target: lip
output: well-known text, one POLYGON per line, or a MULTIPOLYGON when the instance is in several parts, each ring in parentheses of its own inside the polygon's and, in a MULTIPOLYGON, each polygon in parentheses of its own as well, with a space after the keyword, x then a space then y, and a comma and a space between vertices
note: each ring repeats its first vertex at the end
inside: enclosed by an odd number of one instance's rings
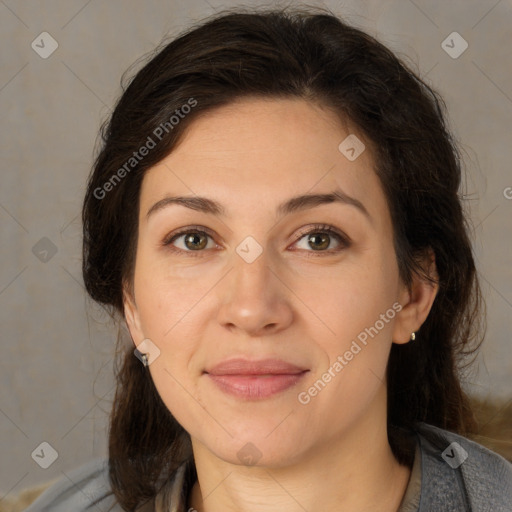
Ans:
POLYGON ((230 395, 247 400, 258 400, 268 398, 281 392, 297 384, 309 370, 278 359, 269 359, 254 361, 238 358, 225 361, 204 372, 220 390, 230 395))
POLYGON ((300 367, 279 359, 249 360, 241 358, 234 358, 222 362, 205 371, 207 373, 212 375, 287 375, 298 374, 307 370, 307 368, 300 367))

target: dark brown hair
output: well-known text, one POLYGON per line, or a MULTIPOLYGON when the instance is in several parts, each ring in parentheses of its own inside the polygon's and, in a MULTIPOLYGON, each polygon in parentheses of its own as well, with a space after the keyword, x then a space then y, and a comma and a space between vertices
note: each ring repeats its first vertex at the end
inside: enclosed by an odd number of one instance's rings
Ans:
MULTIPOLYGON (((475 428, 468 401, 460 385, 460 369, 480 341, 482 300, 460 195, 461 167, 459 152, 447 126, 443 98, 380 42, 322 8, 265 10, 239 9, 221 12, 159 48, 125 88, 112 115, 102 129, 102 146, 90 177, 83 207, 83 278, 89 295, 123 320, 123 284, 129 288, 132 281, 137 240, 140 186, 146 170, 158 163, 173 150, 191 122, 200 115, 244 97, 297 98, 320 104, 355 124, 372 145, 376 171, 386 196, 393 223, 395 251, 402 280, 409 285, 413 271, 428 278, 419 261, 431 248, 435 253, 439 290, 430 313, 413 343, 392 346, 387 372, 389 441, 397 460, 404 460, 397 432, 423 422, 467 435, 475 428), (157 144, 139 161, 128 161, 151 136, 157 144), (169 120, 174 113, 180 120, 176 123, 169 120)), ((133 354, 133 344, 124 337, 119 338, 120 365, 116 372, 118 383, 111 416, 109 439, 110 480, 115 496, 125 510, 134 510, 157 493, 160 486, 190 454, 190 439, 162 402, 148 372, 133 354)))

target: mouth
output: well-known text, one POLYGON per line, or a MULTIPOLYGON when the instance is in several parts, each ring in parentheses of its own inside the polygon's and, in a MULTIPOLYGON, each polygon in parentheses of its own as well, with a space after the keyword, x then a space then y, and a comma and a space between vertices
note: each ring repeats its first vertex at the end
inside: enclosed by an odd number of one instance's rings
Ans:
POLYGON ((272 359, 253 361, 238 358, 223 362, 203 372, 223 393, 245 400, 261 400, 278 394, 297 384, 310 369, 305 369, 282 360, 272 359))

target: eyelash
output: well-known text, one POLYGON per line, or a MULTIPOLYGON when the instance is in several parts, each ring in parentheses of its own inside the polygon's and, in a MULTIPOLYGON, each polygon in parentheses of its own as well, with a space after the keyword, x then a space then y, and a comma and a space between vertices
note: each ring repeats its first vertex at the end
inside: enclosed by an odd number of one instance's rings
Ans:
MULTIPOLYGON (((314 257, 326 255, 331 255, 351 246, 351 240, 332 226, 325 224, 316 224, 301 231, 296 237, 293 243, 294 245, 305 236, 311 234, 327 234, 337 240, 341 247, 333 250, 323 251, 305 251, 310 254, 306 257, 314 257)), ((180 237, 186 234, 197 233, 206 235, 213 239, 213 233, 207 228, 200 226, 189 226, 169 235, 164 238, 161 245, 167 247, 170 251, 178 253, 185 253, 193 257, 199 257, 204 250, 195 251, 179 249, 171 244, 180 237)))

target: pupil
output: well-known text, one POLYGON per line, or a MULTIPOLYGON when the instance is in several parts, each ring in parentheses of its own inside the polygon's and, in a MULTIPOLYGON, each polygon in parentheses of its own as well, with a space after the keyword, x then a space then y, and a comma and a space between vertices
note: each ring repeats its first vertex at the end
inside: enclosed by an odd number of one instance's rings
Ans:
POLYGON ((204 248, 205 244, 203 243, 198 242, 197 239, 201 240, 201 235, 196 233, 197 234, 193 234, 189 235, 186 239, 186 243, 188 247, 189 242, 191 244, 192 248, 196 249, 199 248, 204 248))
MULTIPOLYGON (((323 242, 321 246, 317 245, 315 246, 317 247, 313 246, 311 247, 315 249, 321 248, 320 249, 328 247, 329 243, 328 236, 327 234, 316 234, 318 235, 313 235, 312 234, 311 239, 315 240, 318 238, 323 239, 323 242)), ((314 245, 317 242, 313 242, 314 245)))

